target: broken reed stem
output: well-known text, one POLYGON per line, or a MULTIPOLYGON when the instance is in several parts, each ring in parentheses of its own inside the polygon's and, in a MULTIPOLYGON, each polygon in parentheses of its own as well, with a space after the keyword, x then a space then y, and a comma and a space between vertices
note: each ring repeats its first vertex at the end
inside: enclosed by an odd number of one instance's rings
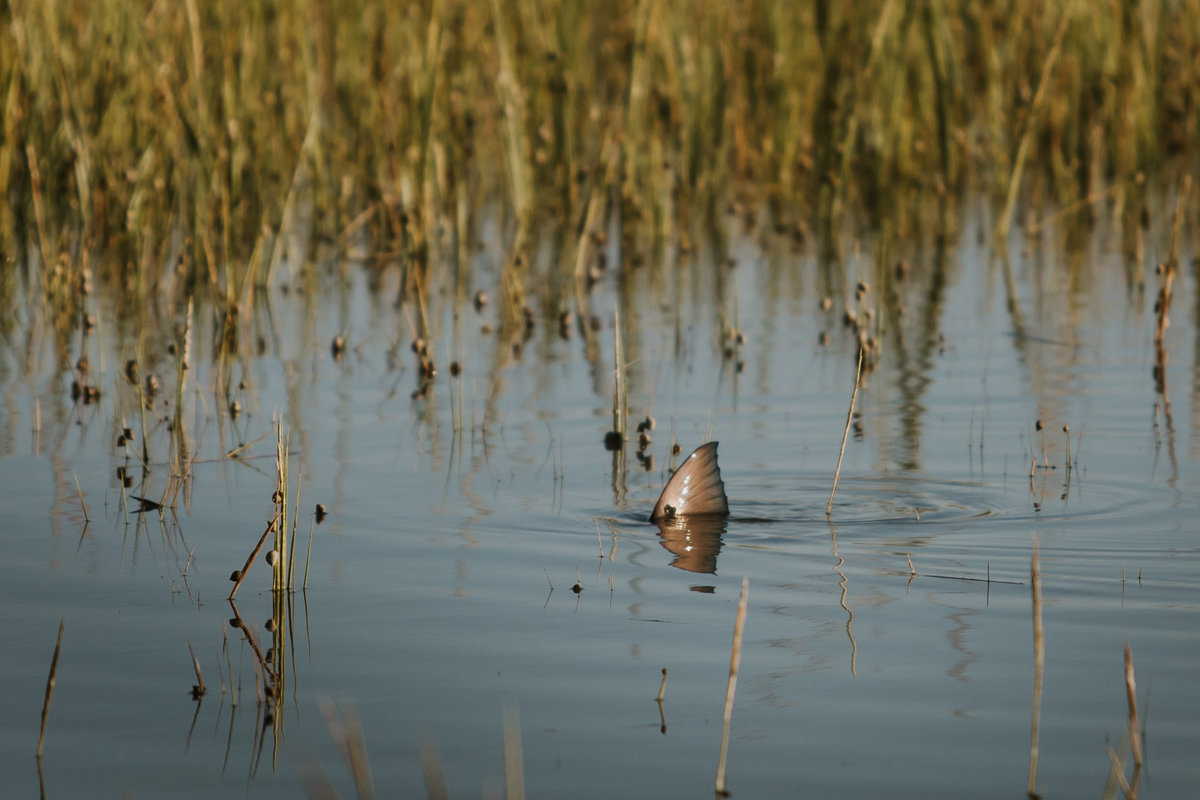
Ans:
POLYGON ((1125 683, 1129 712, 1129 735, 1135 767, 1140 768, 1143 764, 1143 757, 1139 727, 1136 693, 1136 683, 1130 645, 1126 641, 1124 651, 1125 675, 1125 683))
POLYGON ((656 700, 660 703, 663 701, 665 692, 665 686, 667 679, 668 671, 665 666, 662 670, 662 678, 659 691, 656 700))
POLYGON ((276 529, 279 518, 278 513, 269 523, 249 557, 247 559, 242 569, 237 574, 235 585, 228 598, 230 600, 234 599, 252 564, 262 548, 268 536, 276 529))
POLYGON ((730 672, 726 692, 723 716, 723 730, 715 786, 717 794, 723 796, 728 794, 725 787, 725 778, 730 726, 741 656, 741 648, 747 609, 747 602, 749 581, 748 577, 743 577, 731 650, 730 672))
POLYGON ((838 483, 846 444, 855 406, 857 394, 861 384, 862 369, 864 354, 864 349, 860 345, 859 349, 855 383, 850 402, 834 478, 830 496, 826 511, 827 518, 830 517, 838 483))
POLYGON ((65 618, 61 618, 60 624, 47 682, 41 718, 41 723, 36 752, 36 757, 40 761, 43 752, 45 735, 48 721, 48 713, 56 683, 56 674, 65 624, 65 618))
POLYGON ((202 675, 200 666, 189 639, 187 643, 197 681, 197 684, 192 689, 193 698, 198 700, 205 694, 206 690, 205 684, 202 675))
POLYGON ((507 704, 503 712, 503 734, 506 794, 507 800, 525 800, 525 786, 523 771, 523 757, 519 711, 515 705, 507 704))
POLYGON ((1043 623, 1042 616, 1042 593, 1038 542, 1035 535, 1033 542, 1031 564, 1031 585, 1033 616, 1034 648, 1034 682, 1031 721, 1030 769, 1027 791, 1031 800, 1039 797, 1036 791, 1036 782, 1038 767, 1039 747, 1040 711, 1044 679, 1044 664, 1045 660, 1043 623))
POLYGON ((77 490, 77 494, 81 504, 81 508, 84 516, 85 522, 90 522, 90 518, 87 511, 80 485, 78 479, 77 474, 73 473, 74 478, 77 490))

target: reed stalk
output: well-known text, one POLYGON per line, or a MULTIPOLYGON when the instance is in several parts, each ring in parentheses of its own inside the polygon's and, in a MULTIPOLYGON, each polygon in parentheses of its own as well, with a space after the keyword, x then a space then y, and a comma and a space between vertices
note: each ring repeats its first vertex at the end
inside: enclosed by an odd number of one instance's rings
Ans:
POLYGON ((274 546, 275 556, 272 588, 275 593, 287 591, 288 583, 290 555, 289 550, 289 507, 288 441, 283 432, 282 422, 277 420, 276 465, 277 482, 274 497, 276 508, 276 518, 279 524, 274 527, 275 537, 274 546))
POLYGON ((189 640, 187 642, 190 656, 196 677, 198 683, 192 687, 192 698, 198 700, 206 693, 206 687, 203 679, 200 665, 189 640))
POLYGON ((39 764, 43 753, 45 737, 48 721, 48 714, 57 679, 56 675, 65 624, 65 617, 60 622, 54 651, 47 681, 41 716, 41 723, 36 751, 36 756, 39 764))
POLYGON ((431 740, 427 740, 421 744, 419 752, 427 793, 428 800, 449 800, 449 794, 444 771, 436 743, 431 740))
POLYGON ((1032 142, 1051 82, 1050 78, 1061 53, 1064 38, 1071 21, 1074 8, 1073 2, 1067 5, 1058 26, 1053 43, 1043 64, 1040 77, 1010 169, 1005 202, 999 217, 995 234, 995 241, 1003 247, 1009 231, 1023 172, 1032 142))
POLYGON ((1040 796, 1035 789, 1038 771, 1041 705, 1044 681, 1045 653, 1045 641, 1042 614, 1042 589, 1038 542, 1035 536, 1033 540, 1031 562, 1031 589, 1033 621, 1034 667, 1034 679, 1031 720, 1030 762, 1027 789, 1029 800, 1037 800, 1040 796))
POLYGON ((233 574, 233 579, 235 584, 228 598, 231 602, 235 597, 242 583, 245 579, 256 558, 261 551, 269 535, 275 531, 280 522, 280 518, 278 514, 270 521, 245 563, 242 569, 233 574))
POLYGON ((728 796, 725 779, 731 721, 742 652, 742 642, 747 609, 749 578, 745 576, 742 581, 731 649, 730 667, 723 711, 723 725, 720 752, 715 783, 715 789, 718 796, 728 796))
POLYGON ((831 516, 832 508, 840 475, 840 471, 850 428, 853 417, 857 394, 861 385, 863 363, 864 359, 864 347, 859 347, 855 382, 850 401, 834 477, 831 492, 826 511, 827 519, 831 516))
POLYGON ((509 704, 504 707, 503 716, 503 730, 506 800, 525 800, 525 782, 523 766, 523 752, 519 711, 515 705, 509 704))
POLYGON ((84 516, 85 524, 91 521, 88 514, 82 491, 79 483, 77 474, 73 473, 73 475, 82 512, 84 516))
POLYGON ((1128 734, 1131 746, 1135 767, 1140 769, 1143 765, 1143 755, 1136 694, 1136 684, 1132 654, 1130 646, 1127 641, 1124 648, 1124 672, 1126 693, 1128 708, 1128 734))

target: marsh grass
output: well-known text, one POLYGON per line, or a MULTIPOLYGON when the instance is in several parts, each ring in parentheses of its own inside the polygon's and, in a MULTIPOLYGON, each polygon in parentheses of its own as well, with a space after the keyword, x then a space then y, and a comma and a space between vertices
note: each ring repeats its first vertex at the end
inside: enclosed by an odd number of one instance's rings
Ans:
MULTIPOLYGON (((61 353, 85 348, 99 283, 114 300, 121 335, 138 330, 127 376, 138 392, 143 480, 150 464, 158 370, 165 368, 155 337, 170 329, 176 379, 168 422, 170 483, 164 502, 188 490, 195 442, 184 415, 193 390, 233 417, 247 363, 274 336, 269 284, 292 288, 314 304, 322 295, 315 265, 363 259, 372 275, 390 274, 413 337, 437 346, 440 290, 463 300, 484 280, 497 286, 497 353, 515 360, 539 323, 556 319, 564 339, 576 328, 594 365, 602 358, 591 291, 612 259, 619 292, 629 292, 634 269, 647 268, 667 303, 684 296, 690 254, 705 244, 726 264, 732 226, 779 232, 801 249, 818 229, 824 296, 849 296, 858 267, 839 250, 869 228, 878 235, 873 268, 861 271, 879 291, 879 314, 859 301, 854 332, 867 347, 866 373, 880 359, 879 343, 900 326, 903 300, 890 266, 898 249, 927 234, 944 243, 956 233, 963 197, 981 194, 1008 220, 1031 219, 1028 235, 1053 218, 1078 237, 1104 211, 1119 227, 1131 286, 1141 286, 1143 231, 1167 166, 1194 171, 1200 92, 1200 14, 1195 4, 1147 3, 1109 15, 1086 15, 1075 5, 1050 15, 1028 0, 1015 2, 1006 12, 955 0, 924 3, 878 0, 851 8, 770 1, 715 8, 621 1, 601 7, 560 2, 392 4, 359 0, 335 8, 232 2, 158 4, 146 11, 115 0, 20 1, 0 9, 5 111, 0 136, 0 243, 20 278, 0 283, 0 307, 40 300, 61 353), (189 360, 192 347, 215 356, 206 383, 189 360), (213 347, 192 340, 211 328, 213 347)), ((930 283, 929 306, 935 309, 947 265, 941 244, 933 268, 913 275, 930 283)), ((719 274, 713 288, 739 331, 736 281, 719 274)), ((1179 184, 1171 263, 1179 233, 1194 185, 1179 184)), ((624 345, 637 358, 639 319, 622 320, 624 345)), ((431 396, 433 360, 421 358, 423 396, 431 396)), ((1164 318, 1174 273, 1164 274, 1164 318)), ((465 424, 461 385, 454 425, 465 424)), ((285 541, 296 529, 283 520, 276 534, 285 541)), ((279 568, 292 572, 290 547, 279 568)))
POLYGON ((25 264, 41 264, 52 292, 70 287, 90 251, 102 276, 130 289, 153 287, 169 266, 189 285, 244 303, 246 286, 295 269, 303 242, 338 242, 363 230, 377 251, 398 253, 418 284, 428 267, 453 262, 483 198, 502 198, 510 223, 509 291, 525 289, 531 261, 525 257, 534 220, 549 217, 580 224, 598 196, 618 206, 626 243, 688 239, 729 192, 765 199, 781 221, 816 216, 829 229, 849 211, 904 231, 922 223, 913 201, 936 204, 941 226, 954 228, 947 199, 981 187, 1004 209, 999 228, 1008 228, 1018 198, 1027 194, 1065 206, 1113 188, 1112 202, 1135 219, 1142 202, 1131 176, 1157 173, 1171 156, 1196 156, 1200 63, 1189 56, 1200 42, 1200 16, 1194 2, 1122 5, 1117 13, 1090 15, 1070 3, 1054 14, 1027 0, 1002 9, 954 0, 921 4, 883 0, 849 7, 764 0, 744 6, 653 5, 626 0, 601 6, 561 2, 394 4, 365 0, 339 5, 190 2, 142 7, 112 0, 43 4, 20 0, 2 11, 7 46, 0 48, 6 114, 0 136, 1 232, 25 264), (458 233, 458 244, 444 242, 442 226, 458 233))

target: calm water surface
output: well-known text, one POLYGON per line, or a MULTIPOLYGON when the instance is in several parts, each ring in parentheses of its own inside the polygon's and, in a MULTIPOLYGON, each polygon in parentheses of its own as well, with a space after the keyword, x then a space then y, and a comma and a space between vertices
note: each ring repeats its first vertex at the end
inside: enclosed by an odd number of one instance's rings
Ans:
POLYGON ((1126 261, 1102 234, 1086 253, 1065 253, 1052 234, 1006 263, 973 243, 976 221, 940 262, 931 249, 902 253, 912 270, 899 282, 864 249, 832 269, 768 234, 735 236, 732 267, 703 247, 680 267, 611 268, 586 298, 599 330, 560 335, 553 285, 518 353, 497 334, 498 254, 485 246, 469 286, 434 286, 431 350, 440 370, 427 397, 418 399, 411 303, 398 304, 398 269, 326 260, 278 276, 259 302, 227 377, 243 412, 232 419, 216 385, 214 311, 197 299, 183 416, 196 461, 172 508, 138 515, 131 494, 160 498, 168 485, 168 403, 149 414, 150 475, 123 492, 116 468, 137 462, 114 443, 125 423, 142 430, 122 365, 135 355, 174 388, 169 328, 185 317, 164 311, 162 330, 138 331, 101 287, 88 301, 99 325, 60 353, 23 271, 10 282, 0 358, 0 653, 0 784, 11 797, 298 797, 322 778, 350 797, 355 790, 319 708, 327 699, 362 723, 375 789, 383 796, 424 796, 420 747, 435 744, 453 797, 504 796, 504 709, 518 714, 528 796, 712 796, 739 585, 749 576, 749 607, 729 752, 728 785, 736 797, 1019 797, 1028 783, 1034 666, 1030 562, 1036 540, 1043 574, 1046 660, 1037 785, 1046 797, 1101 797, 1126 721, 1123 646, 1132 647, 1147 743, 1141 797, 1182 798, 1200 783, 1200 379, 1194 265, 1187 261, 1174 286, 1165 396, 1153 382, 1155 277, 1131 288, 1126 261), (310 576, 283 630, 271 633, 270 571, 259 559, 231 609, 229 572, 240 568, 272 514, 274 415, 290 433, 304 547, 316 502, 330 511, 314 533, 310 576), (684 536, 644 522, 672 465, 671 442, 687 449, 718 439, 732 518, 684 536), (631 417, 655 416, 650 469, 631 440, 622 458, 603 449, 612 409, 613 317, 620 305, 631 417), (880 354, 859 395, 832 518, 824 516, 855 371, 853 334, 841 324, 844 308, 873 309, 880 354), (266 721, 250 645, 228 621, 237 611, 261 648, 284 648, 283 696, 266 721), (40 774, 34 757, 47 674, 60 619, 66 624, 40 774), (97 404, 71 401, 71 364, 86 353, 103 393, 97 404), (188 642, 197 653, 210 691, 195 703, 188 642), (722 335, 722 322, 746 333, 740 346, 722 335), (237 461, 221 455, 247 441, 256 443, 237 461), (662 709, 654 702, 664 667, 669 670, 662 709), (856 280, 872 284, 859 307, 853 297, 856 280), (469 300, 480 289, 493 300, 479 312, 469 300), (329 346, 338 334, 348 343, 339 360, 329 346))

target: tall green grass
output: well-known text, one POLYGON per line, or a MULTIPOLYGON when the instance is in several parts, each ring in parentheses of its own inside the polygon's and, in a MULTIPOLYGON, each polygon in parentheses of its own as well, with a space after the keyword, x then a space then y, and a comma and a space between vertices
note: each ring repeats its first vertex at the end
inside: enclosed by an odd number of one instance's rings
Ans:
POLYGON ((1174 157, 1195 162, 1200 84, 1200 2, 1125 3, 935 0, 881 0, 853 4, 756 0, 735 3, 432 0, 428 2, 228 0, 134 3, 123 0, 11 0, 0 7, 0 64, 4 109, 0 141, 0 236, 13 258, 45 265, 50 287, 93 253, 92 266, 106 278, 144 292, 170 265, 192 285, 234 302, 289 257, 279 232, 299 227, 316 242, 362 245, 401 258, 418 284, 427 268, 463 258, 443 230, 466 236, 483 201, 499 200, 509 223, 511 285, 521 288, 528 230, 546 220, 581 229, 596 185, 619 212, 630 246, 687 235, 731 196, 770 206, 778 222, 834 224, 851 214, 904 233, 920 223, 916 200, 941 203, 938 225, 953 228, 952 200, 965 191, 984 191, 1001 206, 1009 193, 1066 206, 1102 192, 1133 222, 1141 212, 1139 173, 1152 176, 1174 157))

